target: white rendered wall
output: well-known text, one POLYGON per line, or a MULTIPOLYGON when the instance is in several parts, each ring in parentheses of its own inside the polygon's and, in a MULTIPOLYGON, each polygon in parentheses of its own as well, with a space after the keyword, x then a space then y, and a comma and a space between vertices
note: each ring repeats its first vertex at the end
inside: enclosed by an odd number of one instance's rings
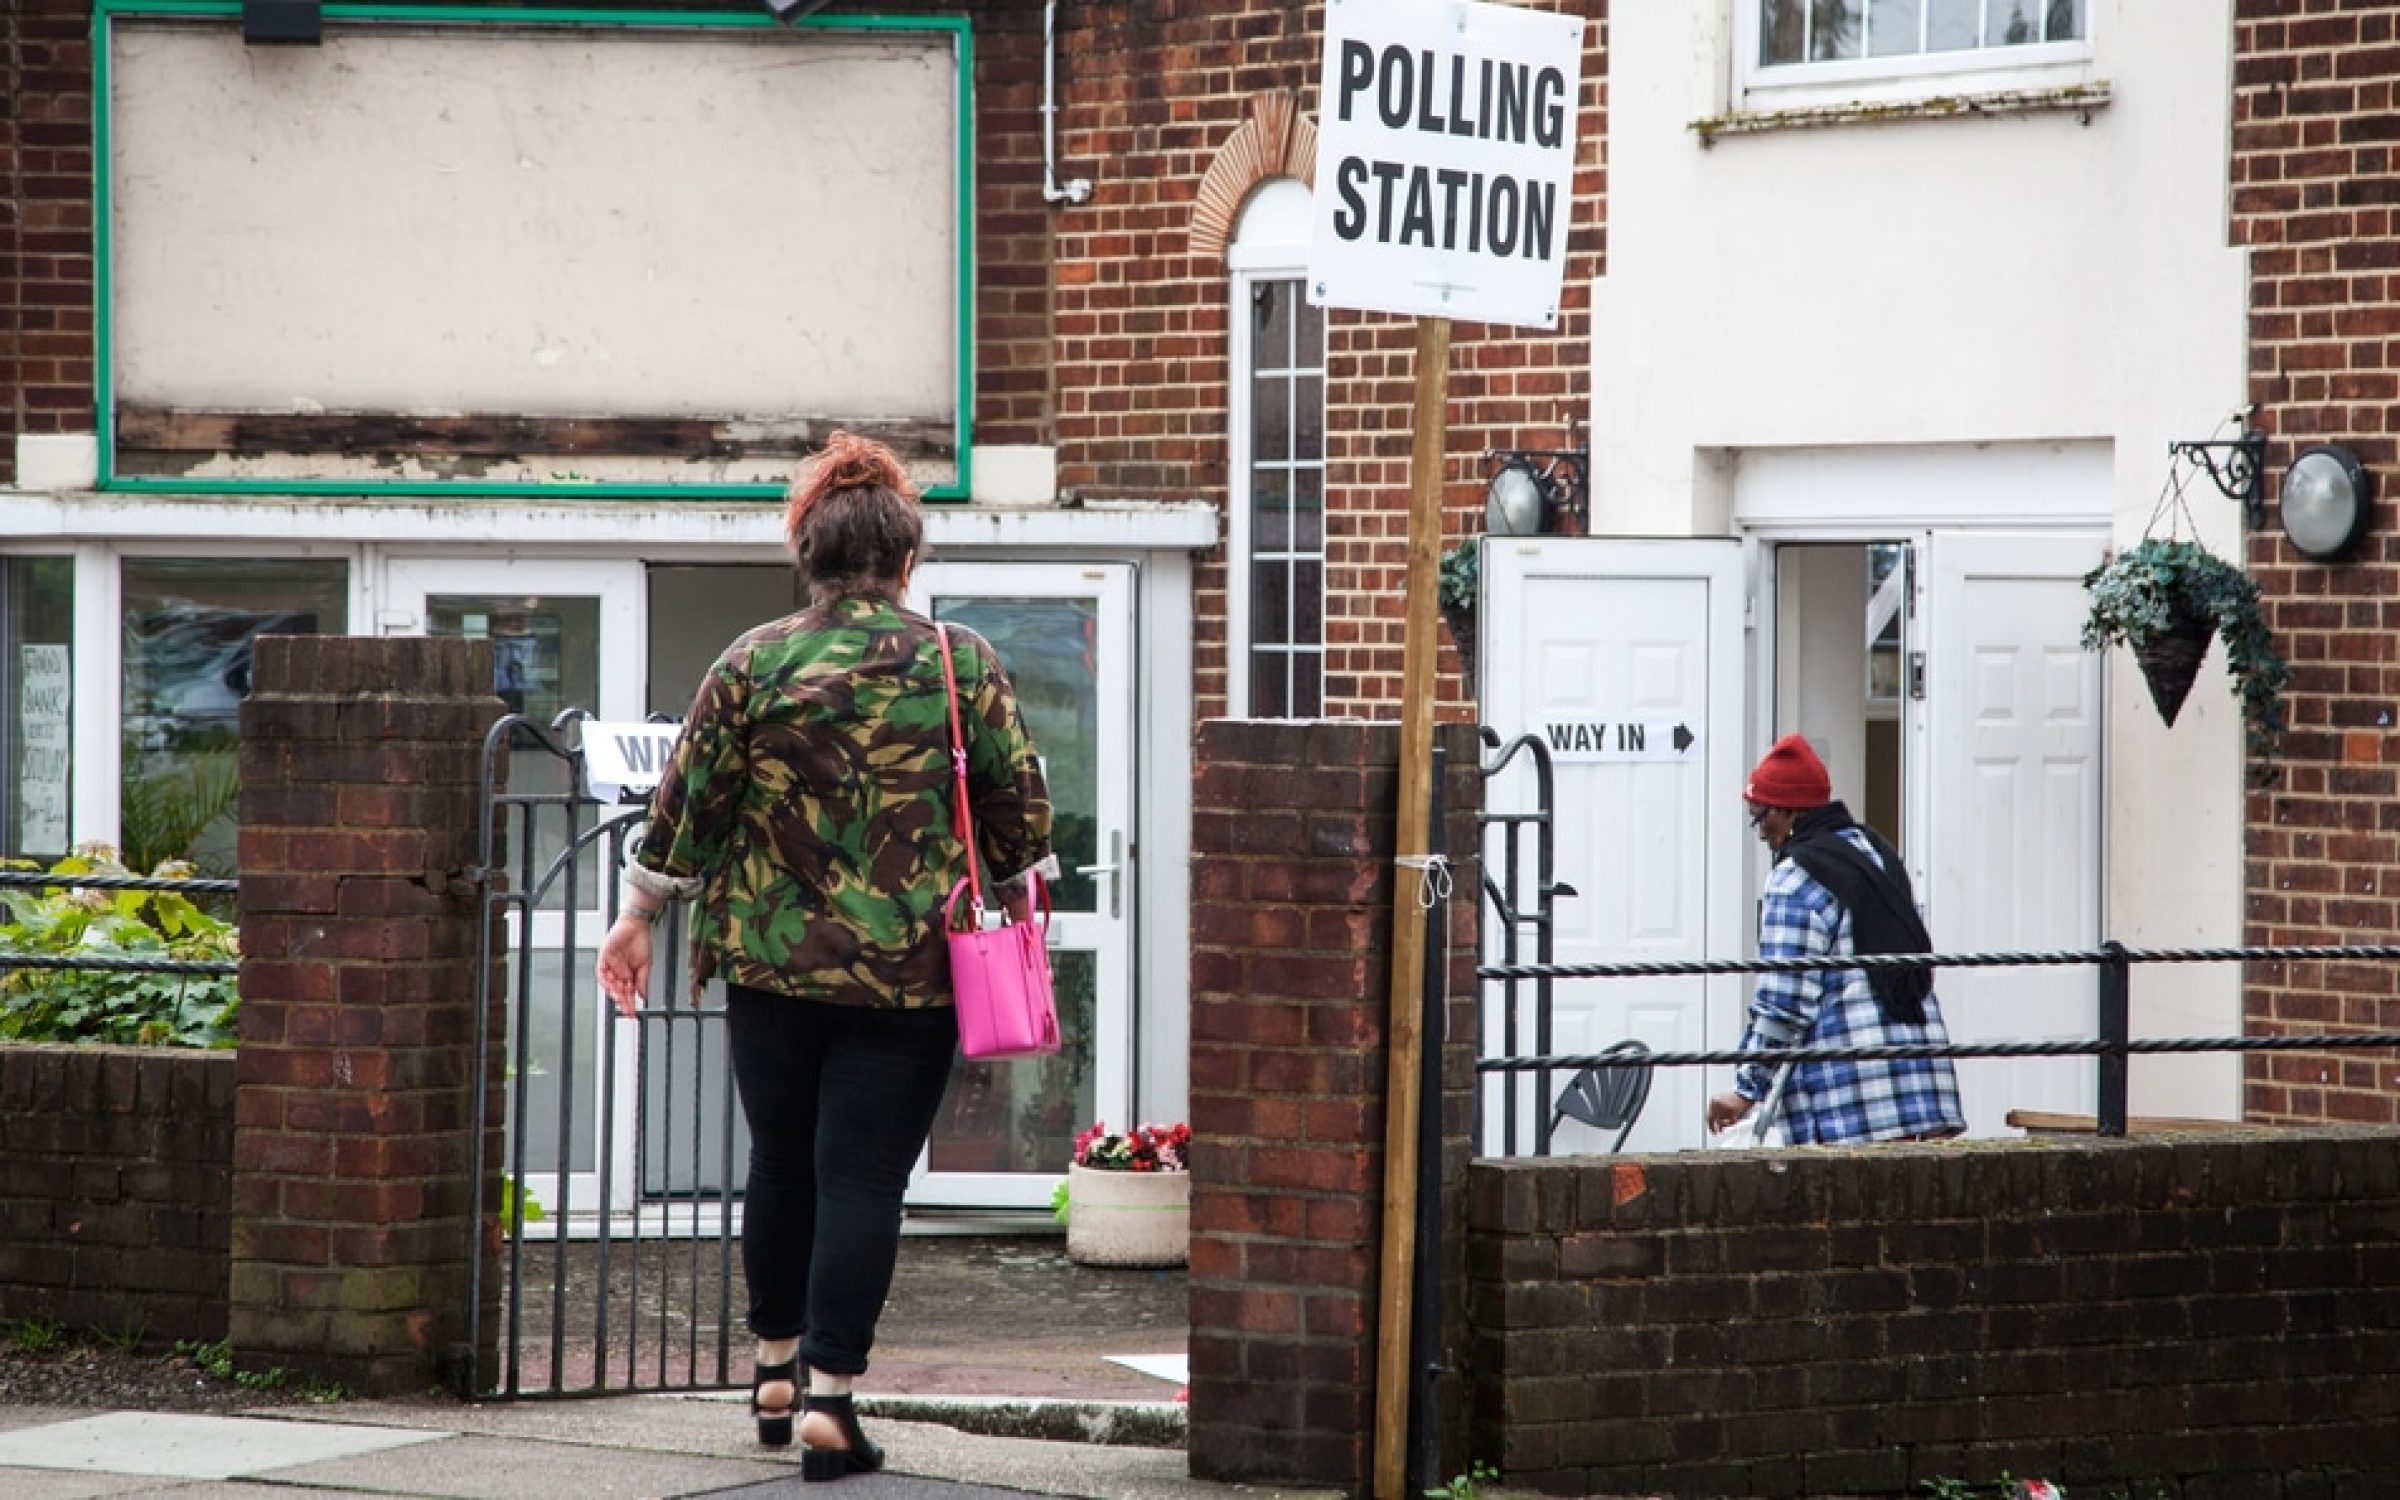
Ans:
MULTIPOLYGON (((2245 263, 2226 241, 2231 26, 2226 0, 2093 0, 2089 81, 2107 83, 2111 99, 2097 109, 1783 129, 1701 142, 1691 123, 1730 109, 1729 5, 1717 0, 1649 0, 1612 11, 1609 55, 1608 270, 1594 287, 1593 531, 1606 534, 1725 534, 1733 529, 1744 453, 1804 449, 1839 466, 1843 453, 1898 444, 1972 454, 1984 443, 2106 445, 2108 518, 2120 544, 2141 536, 2167 473, 2169 440, 2208 437, 2245 398, 2245 263)), ((2215 655, 2174 731, 2159 724, 2129 658, 2111 653, 2105 933, 2137 946, 2232 943, 2241 937, 2242 774, 2237 710, 2215 655)), ((2136 970, 2135 1033, 2237 1033, 2239 977, 2230 965, 2136 970)), ((2143 1113, 2238 1114, 2238 1064, 2219 1056, 2135 1063, 2133 1107, 2143 1113)), ((2241 510, 2201 480, 2190 501, 2203 541, 2238 558, 2241 510)), ((2049 509, 2033 496, 2016 513, 2049 509)))

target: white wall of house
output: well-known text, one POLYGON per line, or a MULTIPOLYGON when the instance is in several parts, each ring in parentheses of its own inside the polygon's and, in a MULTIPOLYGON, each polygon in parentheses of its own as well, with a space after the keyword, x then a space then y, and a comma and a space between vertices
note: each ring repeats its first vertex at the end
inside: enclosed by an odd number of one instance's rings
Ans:
MULTIPOLYGON (((1991 464, 1981 497, 1927 496, 1928 515, 1956 523, 2055 511, 2057 496, 2010 493, 2011 453, 2105 447, 2104 492, 2068 502, 2125 544, 2143 535, 2169 470, 2169 440, 2209 437, 2245 397, 2245 258, 2226 241, 2231 25, 2227 1, 2092 0, 2085 45, 2030 69, 1761 93, 1734 58, 1744 0, 1648 2, 1613 11, 1609 49, 1608 270, 1593 291, 1592 530, 1603 535, 1727 535, 1742 530, 1744 456, 1821 457, 1831 468, 1836 512, 1843 463, 1904 445, 1991 464), (1982 90, 2018 92, 2014 108, 1966 117, 1807 116, 1873 95, 1885 105, 1982 90), (1704 140, 1694 123, 1730 117, 1769 127, 1704 140)), ((2128 657, 2110 654, 2103 932, 2139 947, 2240 941, 2242 776, 2238 710, 2215 656, 2175 729, 2161 726, 2128 657)), ((2135 974, 2135 1034, 2237 1033, 2239 976, 2231 966, 2175 966, 2135 974)), ((2132 1107, 2144 1113, 2238 1114, 2238 1067, 2223 1056, 2136 1063, 2132 1107)), ((2242 513, 2201 478, 2188 507, 2208 545, 2238 557, 2242 513)))

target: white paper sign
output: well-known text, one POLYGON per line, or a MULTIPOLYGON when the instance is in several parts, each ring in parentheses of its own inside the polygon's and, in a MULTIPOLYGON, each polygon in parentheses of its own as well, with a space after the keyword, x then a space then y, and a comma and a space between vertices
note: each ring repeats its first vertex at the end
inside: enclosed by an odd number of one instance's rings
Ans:
POLYGON ((1678 714, 1595 715, 1587 711, 1566 711, 1537 715, 1525 731, 1542 739, 1554 763, 1674 763, 1699 760, 1704 751, 1704 721, 1697 716, 1678 714))
POLYGON ((682 726, 674 722, 612 723, 586 720, 581 724, 581 745, 584 752, 589 793, 595 800, 610 803, 647 796, 655 787, 671 759, 673 748, 682 726))
POLYGON ((1571 215, 1584 20, 1470 0, 1327 0, 1308 300, 1316 305, 1555 328, 1571 215))
POLYGON ((20 645, 18 727, 20 739, 18 817, 13 846, 18 853, 63 853, 68 849, 71 676, 69 646, 63 643, 20 645))

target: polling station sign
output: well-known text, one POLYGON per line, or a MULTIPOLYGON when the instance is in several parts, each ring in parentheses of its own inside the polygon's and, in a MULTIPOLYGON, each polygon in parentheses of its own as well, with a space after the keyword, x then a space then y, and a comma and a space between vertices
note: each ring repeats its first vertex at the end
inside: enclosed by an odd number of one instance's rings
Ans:
POLYGON ((1309 280, 1310 300, 1318 305, 1546 328, 1555 327, 1567 248, 1584 20, 1469 0, 1328 0, 1309 280))

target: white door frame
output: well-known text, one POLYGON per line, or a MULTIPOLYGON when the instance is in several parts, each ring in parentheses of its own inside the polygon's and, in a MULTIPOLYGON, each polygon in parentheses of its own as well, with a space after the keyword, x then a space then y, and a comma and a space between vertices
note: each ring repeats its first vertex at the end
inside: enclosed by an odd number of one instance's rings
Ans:
MULTIPOLYGON (((615 723, 641 720, 647 650, 644 564, 630 557, 564 558, 465 556, 452 553, 400 554, 384 553, 374 619, 379 634, 418 635, 426 630, 426 596, 450 594, 539 594, 596 597, 599 601, 599 701, 588 706, 596 718, 615 723)), ((599 1152, 598 1121, 609 1116, 594 1094, 594 1154, 611 1162, 608 1200, 622 1212, 638 1207, 633 1108, 614 1110, 616 1139, 606 1153, 599 1152)), ((563 1201, 575 1220, 599 1200, 598 1172, 571 1174, 563 1194, 556 1173, 527 1172, 523 1188, 553 1211, 563 1201)), ((591 935, 580 953, 596 954, 611 879, 606 871, 582 882, 583 903, 575 913, 578 933, 591 935)), ((613 1010, 589 975, 568 975, 567 981, 584 985, 588 1001, 578 1036, 587 1039, 589 1055, 597 1057, 607 1029, 616 1024, 613 1010)), ((640 1084, 639 1048, 620 1042, 612 1075, 599 1085, 617 1100, 631 1100, 640 1084)), ((535 912, 533 941, 537 949, 564 945, 566 912, 535 912)), ((510 952, 517 950, 512 923, 510 952)))
MULTIPOLYGON (((1089 952, 1095 969, 1094 1119, 1123 1125, 1132 1104, 1137 1000, 1134 932, 1142 901, 1134 796, 1134 733, 1137 717, 1132 565, 1113 561, 1019 562, 926 562, 912 575, 908 607, 927 612, 935 598, 1037 598, 1092 601, 1097 625, 1095 669, 1099 699, 1095 745, 1097 851, 1094 864, 1080 868, 1095 877, 1095 911, 1055 913, 1048 938, 1053 951, 1089 952)), ((1062 1172, 933 1172, 921 1161, 910 1191, 911 1203, 1001 1208, 1046 1208, 1062 1172)))

